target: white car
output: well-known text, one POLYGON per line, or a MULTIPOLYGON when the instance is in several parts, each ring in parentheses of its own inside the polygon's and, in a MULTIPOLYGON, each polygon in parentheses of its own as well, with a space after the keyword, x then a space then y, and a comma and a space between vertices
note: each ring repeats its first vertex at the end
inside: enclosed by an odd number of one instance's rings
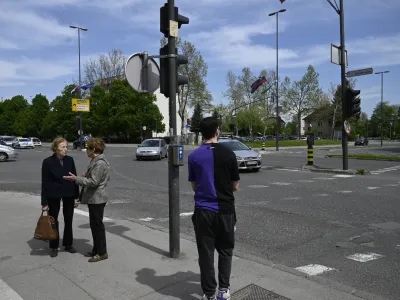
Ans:
POLYGON ((26 149, 28 148, 33 149, 34 147, 34 145, 30 138, 16 138, 13 142, 13 147, 19 149, 26 149))
POLYGON ((34 146, 40 146, 38 147, 42 146, 40 139, 35 137, 30 137, 29 139, 31 140, 34 146))
POLYGON ((154 158, 160 160, 165 157, 165 158, 168 157, 168 146, 165 141, 164 139, 147 139, 142 142, 142 144, 138 146, 138 148, 136 152, 136 158, 137 160, 148 159, 154 158))
POLYGON ((3 145, 0 144, 0 162, 4 162, 11 159, 17 159, 18 155, 18 152, 17 152, 11 147, 3 145))
POLYGON ((236 156, 239 170, 251 170, 257 173, 261 169, 262 165, 262 158, 261 154, 253 150, 246 145, 241 142, 237 140, 231 139, 219 139, 219 143, 225 146, 234 152, 236 156))

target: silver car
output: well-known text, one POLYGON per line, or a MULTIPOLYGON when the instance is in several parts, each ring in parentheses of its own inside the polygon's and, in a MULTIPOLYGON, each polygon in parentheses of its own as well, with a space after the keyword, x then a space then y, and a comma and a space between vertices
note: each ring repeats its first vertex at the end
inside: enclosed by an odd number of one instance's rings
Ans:
POLYGON ((168 146, 165 141, 164 139, 146 139, 139 145, 137 150, 136 153, 136 159, 138 160, 154 158, 152 159, 158 159, 160 160, 165 157, 168 157, 168 146))
POLYGON ((237 157, 238 167, 241 170, 251 170, 256 172, 260 170, 262 166, 262 158, 261 154, 253 150, 241 142, 237 140, 229 139, 219 139, 218 142, 224 145, 233 151, 237 157))
POLYGON ((0 144, 0 162, 4 162, 8 160, 10 160, 17 159, 18 155, 18 151, 17 153, 14 148, 0 144))

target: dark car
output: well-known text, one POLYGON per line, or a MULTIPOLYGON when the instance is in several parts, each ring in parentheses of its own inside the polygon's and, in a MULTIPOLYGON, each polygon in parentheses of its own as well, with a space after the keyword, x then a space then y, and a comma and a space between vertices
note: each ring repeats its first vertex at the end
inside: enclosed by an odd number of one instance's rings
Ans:
POLYGON ((368 146, 368 139, 364 137, 359 137, 361 138, 356 139, 354 145, 357 146, 368 146))

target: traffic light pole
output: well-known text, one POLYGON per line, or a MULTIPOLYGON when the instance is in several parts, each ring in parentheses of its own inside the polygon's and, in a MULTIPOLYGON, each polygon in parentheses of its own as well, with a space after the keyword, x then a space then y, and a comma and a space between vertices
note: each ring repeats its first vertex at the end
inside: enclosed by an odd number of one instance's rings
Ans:
MULTIPOLYGON (((178 258, 180 253, 180 210, 179 187, 179 166, 175 166, 173 162, 173 147, 169 147, 168 163, 169 189, 169 235, 170 257, 173 258, 178 258)), ((176 55, 175 51, 176 45, 176 38, 169 34, 168 39, 168 54, 169 76, 168 83, 169 81, 169 116, 170 114, 169 124, 170 130, 172 129, 171 145, 177 144, 177 133, 176 102, 177 87, 176 76, 176 55)), ((168 12, 169 20, 174 20, 175 9, 174 0, 168 0, 168 12)))
POLYGON ((346 64, 345 45, 345 41, 344 18, 344 0, 340 0, 340 10, 339 8, 340 16, 340 36, 341 62, 341 71, 342 101, 342 122, 343 120, 342 129, 342 146, 343 166, 343 170, 348 170, 348 137, 345 131, 344 122, 346 119, 347 114, 346 109, 346 101, 351 99, 346 99, 346 64))

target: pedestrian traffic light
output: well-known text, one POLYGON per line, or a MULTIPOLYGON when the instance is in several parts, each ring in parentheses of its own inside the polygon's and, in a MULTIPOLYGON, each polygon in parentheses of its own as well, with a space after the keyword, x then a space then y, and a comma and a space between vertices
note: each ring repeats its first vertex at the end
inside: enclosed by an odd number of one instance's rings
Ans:
POLYGON ((361 101, 360 94, 361 90, 354 90, 350 88, 346 90, 346 96, 345 100, 346 106, 346 115, 349 119, 350 118, 354 116, 359 116, 361 112, 361 105, 360 107, 361 101))
POLYGON ((188 64, 188 57, 183 55, 178 55, 177 52, 177 48, 176 51, 177 56, 176 63, 176 75, 177 91, 179 94, 179 86, 183 85, 188 84, 188 76, 184 75, 180 75, 178 71, 178 67, 181 65, 188 64))

